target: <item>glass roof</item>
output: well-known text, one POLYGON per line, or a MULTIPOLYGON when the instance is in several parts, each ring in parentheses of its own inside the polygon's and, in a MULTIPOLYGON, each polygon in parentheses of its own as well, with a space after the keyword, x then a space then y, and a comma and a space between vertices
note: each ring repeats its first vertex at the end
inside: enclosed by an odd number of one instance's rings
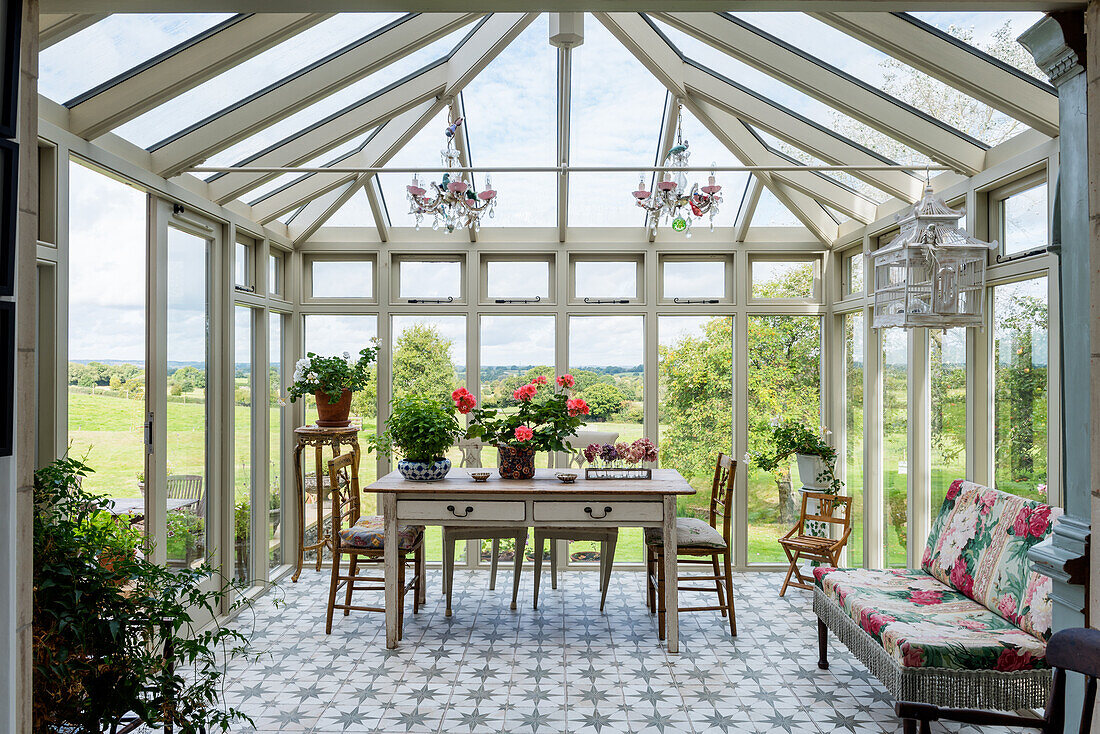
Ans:
POLYGON ((233 14, 205 14, 175 13, 171 14, 126 14, 112 15, 41 51, 39 58, 39 92, 60 104, 68 101, 230 18, 233 14))
POLYGON ((980 49, 1015 68, 1047 83, 1047 78, 1035 64, 1032 56, 1016 39, 1026 30, 1040 20, 1044 14, 1040 12, 912 12, 911 15, 959 39, 980 49))
POLYGON ((765 186, 761 191, 752 219, 752 225, 757 226, 801 226, 801 223, 765 186))

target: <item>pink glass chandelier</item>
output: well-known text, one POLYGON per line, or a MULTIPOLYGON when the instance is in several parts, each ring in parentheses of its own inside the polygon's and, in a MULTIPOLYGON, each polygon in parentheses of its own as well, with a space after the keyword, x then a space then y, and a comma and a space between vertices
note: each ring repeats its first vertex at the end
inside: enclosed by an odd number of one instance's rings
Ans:
POLYGON ((478 193, 471 182, 465 180, 466 174, 460 170, 460 155, 455 146, 455 138, 464 118, 459 117, 446 127, 447 147, 440 152, 443 170, 441 183, 431 182, 428 189, 421 187, 418 174, 413 174, 412 183, 406 187, 411 214, 415 217, 415 228, 419 230, 425 215, 432 215, 432 230, 438 230, 441 226, 449 233, 460 227, 473 228, 474 232, 480 230, 480 217, 485 213, 492 219, 498 192, 493 191, 490 174, 485 175, 485 188, 478 193))
POLYGON ((640 175, 637 189, 632 192, 638 206, 647 211, 647 219, 650 232, 655 235, 659 224, 667 220, 674 231, 684 233, 686 238, 692 236, 691 226, 695 218, 708 217, 711 232, 722 200, 720 193, 722 187, 718 185, 713 170, 708 178, 707 184, 701 187, 696 183, 688 190, 685 172, 690 155, 688 140, 682 140, 679 116, 677 117, 676 144, 667 152, 663 162, 665 169, 653 192, 646 190, 645 175, 640 175))

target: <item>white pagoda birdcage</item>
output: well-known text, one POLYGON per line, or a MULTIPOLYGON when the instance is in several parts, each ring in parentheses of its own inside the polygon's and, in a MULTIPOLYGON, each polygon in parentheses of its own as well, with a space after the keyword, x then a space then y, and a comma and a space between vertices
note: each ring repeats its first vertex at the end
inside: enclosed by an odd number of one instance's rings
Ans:
POLYGON ((890 243, 872 254, 874 294, 873 328, 945 328, 982 326, 986 266, 989 250, 998 248, 997 242, 987 243, 971 236, 957 224, 965 212, 950 208, 934 195, 930 182, 925 188, 922 198, 907 212, 899 217, 900 232, 890 243))

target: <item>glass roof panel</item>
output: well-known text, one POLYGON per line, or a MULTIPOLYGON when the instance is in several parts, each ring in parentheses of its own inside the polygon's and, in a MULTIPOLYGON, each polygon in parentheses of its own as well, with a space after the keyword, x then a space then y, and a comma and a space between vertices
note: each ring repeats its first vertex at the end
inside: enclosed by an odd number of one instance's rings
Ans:
POLYGON ((468 28, 455 32, 385 67, 363 79, 299 111, 209 158, 206 165, 215 166, 233 165, 296 133, 313 124, 414 73, 426 65, 443 57, 468 33, 468 28))
MULTIPOLYGON (((322 166, 336 163, 343 157, 359 148, 373 133, 373 131, 349 141, 303 164, 304 167, 322 166)), ((253 205, 270 193, 304 176, 302 174, 288 173, 279 176, 272 180, 246 193, 247 204, 253 205)))
POLYGON ((365 192, 361 187, 353 194, 349 200, 332 215, 322 226, 345 227, 374 227, 375 221, 365 192))
POLYGON ((1049 80, 1035 64, 1032 56, 1016 39, 1027 29, 1043 18, 1042 12, 915 12, 910 14, 967 43, 974 45, 994 57, 1020 70, 1045 82, 1049 80))
MULTIPOLYGON (((681 115, 681 125, 683 138, 689 145, 689 165, 694 166, 722 165, 737 166, 742 164, 698 119, 685 109, 681 115)), ((724 200, 719 206, 719 211, 714 220, 715 226, 733 226, 738 212, 741 193, 744 189, 749 176, 748 172, 723 172, 715 174, 716 182, 723 187, 721 194, 724 200)), ((697 182, 701 186, 707 183, 708 174, 704 172, 687 174, 689 185, 697 182)), ((705 225, 710 221, 705 217, 700 223, 705 225)))
MULTIPOLYGON (((469 141, 472 164, 490 166, 554 165, 556 154, 556 117, 557 51, 548 42, 548 16, 543 14, 532 23, 493 60, 462 92, 465 132, 469 141)), ((524 172, 492 175, 493 186, 500 193, 494 217, 482 219, 481 226, 556 226, 556 175, 524 172)), ((484 175, 480 173, 474 176, 480 186, 484 175)))
MULTIPOLYGON (((877 203, 882 203, 892 197, 885 192, 868 184, 849 173, 841 171, 835 172, 820 172, 823 176, 858 192, 877 203)), ((754 132, 770 147, 782 154, 808 165, 827 165, 824 161, 785 142, 765 131, 753 127, 754 132)))
POLYGON ((750 225, 761 227, 792 226, 803 226, 801 221, 791 212, 768 190, 765 186, 761 191, 750 225))
POLYGON ((123 14, 111 15, 83 30, 41 51, 39 59, 39 92, 56 102, 63 103, 164 52, 232 16, 228 14, 173 13, 169 14, 123 14))
POLYGON ((891 57, 834 28, 803 13, 746 12, 734 14, 740 19, 882 91, 983 142, 993 146, 1026 129, 1026 125, 898 60, 891 57))
POLYGON ((401 16, 396 13, 341 13, 310 28, 176 97, 116 129, 116 133, 142 147, 146 148, 167 137, 166 132, 184 129, 363 37, 401 16))
POLYGON ((786 108, 862 145, 867 148, 898 163, 920 164, 930 162, 928 157, 899 142, 779 81, 659 21, 653 20, 672 43, 693 60, 721 75, 786 108))

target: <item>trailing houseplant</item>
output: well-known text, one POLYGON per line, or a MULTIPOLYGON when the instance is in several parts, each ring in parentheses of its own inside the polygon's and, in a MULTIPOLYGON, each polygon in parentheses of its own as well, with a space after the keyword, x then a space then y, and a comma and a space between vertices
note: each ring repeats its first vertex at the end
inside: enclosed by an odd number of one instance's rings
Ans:
POLYGON ((147 560, 143 538, 129 525, 111 516, 108 500, 82 489, 80 479, 92 471, 78 460, 65 457, 36 471, 34 492, 33 653, 33 728, 36 733, 64 731, 89 734, 111 729, 125 716, 133 714, 150 727, 189 733, 225 727, 236 721, 250 721, 243 713, 218 702, 226 662, 248 653, 248 640, 239 631, 221 626, 216 620, 225 611, 235 612, 246 606, 242 585, 222 578, 214 591, 207 588, 215 572, 209 565, 171 570, 147 560), (201 630, 195 616, 215 621, 201 630))
POLYGON ((589 407, 583 399, 571 397, 574 379, 570 374, 558 376, 552 385, 546 376, 539 375, 514 390, 513 397, 519 409, 479 408, 472 394, 462 387, 451 394, 459 413, 472 414, 466 433, 466 438, 478 438, 498 448, 498 472, 502 478, 521 479, 534 477, 534 454, 541 451, 570 451, 564 441, 586 423, 584 416, 590 413, 589 407))
POLYGON ((310 352, 296 363, 291 384, 288 389, 290 402, 294 402, 300 397, 311 394, 315 396, 318 412, 317 426, 342 427, 350 425, 349 416, 353 393, 368 386, 372 378, 370 367, 374 362, 377 354, 377 345, 360 350, 358 358, 354 358, 348 351, 341 356, 321 356, 310 352))
POLYGON ((390 456, 395 450, 402 456, 397 468, 406 479, 421 481, 436 481, 444 478, 451 468, 451 461, 444 455, 463 431, 455 416, 455 408, 441 398, 413 395, 409 395, 394 399, 390 416, 387 420, 385 433, 371 441, 373 447, 390 456))
POLYGON ((800 421, 789 419, 774 423, 771 434, 772 450, 746 456, 753 465, 765 471, 774 472, 782 468, 792 454, 798 458, 801 480, 806 487, 835 494, 841 491, 843 484, 834 474, 837 451, 825 441, 826 429, 816 433, 800 421))

